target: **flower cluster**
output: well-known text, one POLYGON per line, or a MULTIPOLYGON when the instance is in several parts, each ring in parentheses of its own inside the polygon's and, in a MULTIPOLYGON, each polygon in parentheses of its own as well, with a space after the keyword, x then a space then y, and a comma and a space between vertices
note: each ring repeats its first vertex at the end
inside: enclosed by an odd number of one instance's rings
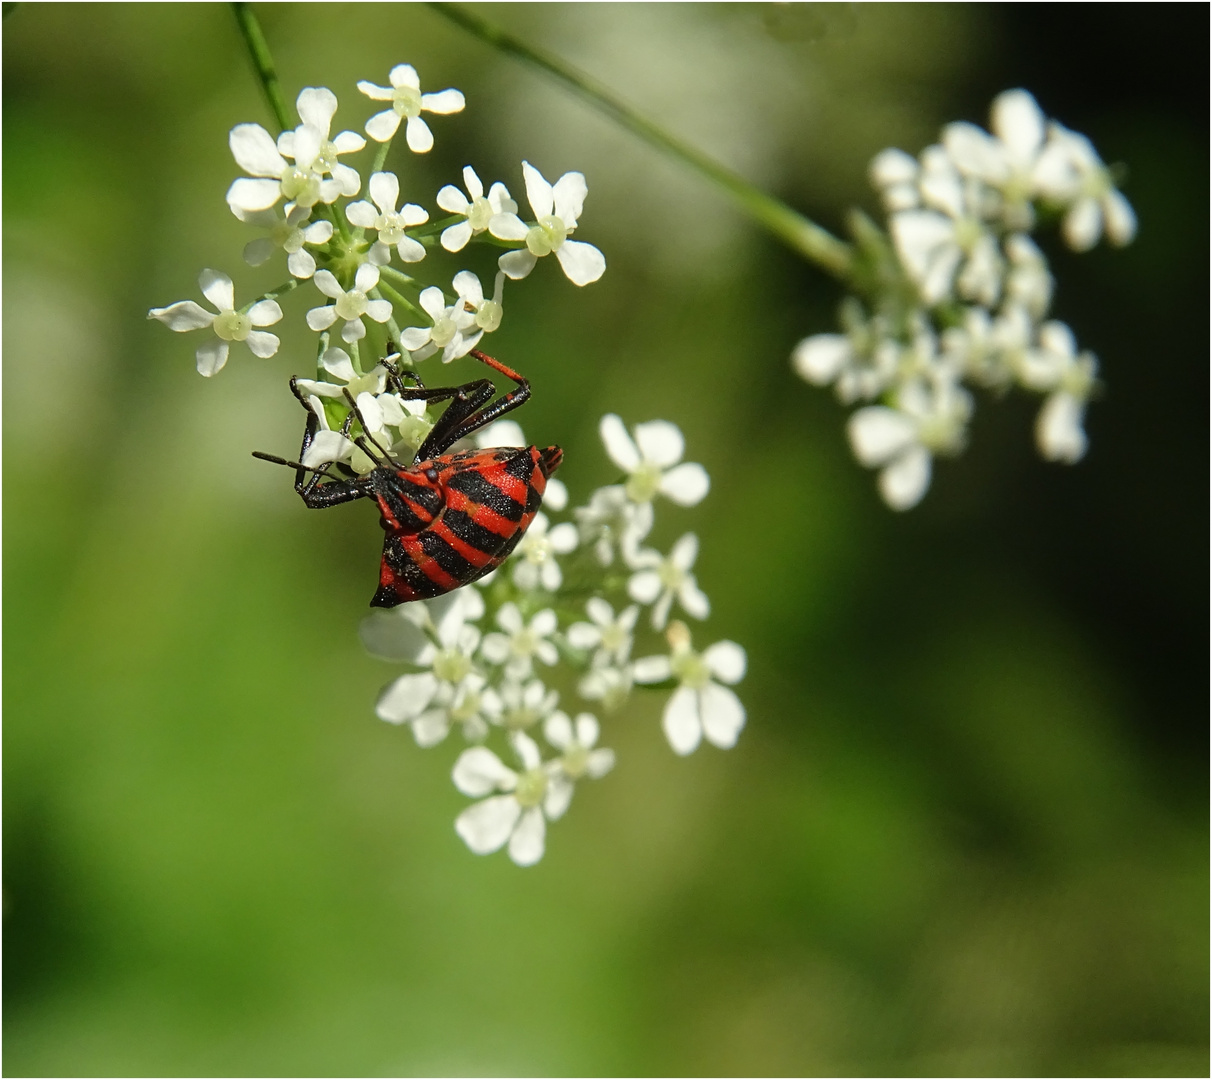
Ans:
MULTIPOLYGON (((229 141, 232 156, 246 175, 233 180, 225 197, 233 215, 263 234, 247 243, 243 256, 251 266, 262 266, 282 252, 290 278, 280 286, 237 308, 232 280, 220 271, 205 269, 198 282, 214 313, 189 300, 150 310, 149 316, 180 332, 210 328, 214 335, 197 349, 197 370, 209 377, 226 365, 232 342, 244 343, 256 357, 272 357, 280 346, 278 336, 261 329, 284 318, 277 300, 306 281, 320 294, 305 313, 306 326, 318 334, 317 365, 322 383, 335 374, 345 383, 376 377, 364 358, 396 354, 406 368, 440 351, 444 363, 465 355, 502 323, 504 281, 524 279, 543 256, 554 255, 569 280, 582 287, 601 278, 606 260, 595 246, 572 238, 583 212, 588 187, 582 174, 570 171, 551 185, 530 163, 522 161, 522 174, 533 218, 523 221, 505 183, 493 182, 488 193, 472 165, 463 169, 464 192, 449 183, 439 188, 433 203, 446 214, 435 219, 422 204, 403 201, 399 176, 383 169, 391 143, 403 121, 408 150, 427 154, 435 137, 421 113, 444 115, 462 111, 465 97, 456 88, 423 94, 416 69, 403 63, 391 69, 386 87, 362 80, 357 88, 372 101, 391 105, 365 121, 364 132, 377 147, 362 199, 363 175, 347 160, 367 148, 367 139, 351 129, 332 134, 339 100, 327 87, 306 87, 295 101, 300 123, 275 137, 261 125, 243 122, 231 130, 229 141), (490 297, 476 272, 461 268, 451 277, 425 282, 420 276, 430 250, 439 244, 446 253, 460 253, 472 242, 500 251, 490 297)), ((339 419, 342 390, 338 386, 329 411, 339 419)))
MULTIPOLYGON (((406 663, 411 668, 383 689, 375 709, 380 719, 409 727, 422 748, 441 744, 454 728, 471 745, 457 757, 452 776, 460 792, 477 800, 459 815, 455 828, 473 852, 484 854, 506 847, 515 864, 530 865, 543 856, 547 823, 564 815, 578 780, 601 777, 614 766, 614 752, 599 746, 599 716, 618 712, 638 684, 670 692, 663 709, 663 729, 671 747, 679 756, 693 752, 704 738, 719 748, 733 747, 745 722, 745 710, 731 687, 744 677, 747 654, 733 641, 719 641, 698 653, 685 622, 669 619, 673 609, 702 621, 710 607, 693 574, 699 541, 686 532, 666 554, 647 546, 658 496, 685 507, 697 504, 709 494, 709 476, 700 464, 682 461, 684 444, 680 429, 665 420, 638 424, 630 434, 618 416, 606 415, 599 426, 608 456, 625 473, 622 483, 601 488, 556 524, 541 510, 506 565, 473 585, 431 601, 370 612, 361 625, 362 640, 373 656, 406 663), (646 633, 662 646, 634 659, 637 636, 646 633), (573 693, 585 705, 560 708, 573 693)), ((476 439, 483 445, 527 445, 520 429, 512 421, 498 421, 476 439)), ((544 506, 555 515, 567 510, 567 491, 553 479, 544 506)))
MULTIPOLYGON (((665 420, 639 424, 632 433, 612 414, 600 423, 606 451, 624 475, 557 522, 538 512, 507 562, 485 578, 434 600, 371 611, 360 631, 369 652, 410 666, 381 693, 375 711, 383 720, 408 727, 421 748, 439 745, 455 730, 472 745, 457 758, 452 777, 459 790, 477 801, 459 815, 455 829, 474 853, 507 849, 515 863, 529 866, 544 854, 546 824, 566 812, 577 780, 604 776, 614 765, 614 752, 598 746, 600 715, 619 710, 638 684, 671 691, 664 712, 664 731, 677 754, 689 754, 703 738, 722 748, 734 745, 746 715, 731 686, 743 677, 746 660, 741 646, 723 640, 698 654, 684 623, 669 620, 674 610, 702 620, 710 607, 693 574, 699 540, 687 532, 665 553, 647 545, 658 497, 689 507, 706 497, 710 482, 702 465, 684 461, 682 432, 665 420), (662 634, 665 646, 633 660, 637 633, 662 634), (586 708, 560 710, 574 692, 586 708)), ((485 184, 471 164, 462 169, 462 186, 443 184, 433 201, 444 217, 406 199, 399 176, 383 167, 400 126, 409 151, 424 155, 435 143, 424 113, 444 116, 464 109, 464 96, 455 88, 423 94, 415 68, 398 64, 384 87, 364 80, 357 88, 374 102, 390 104, 365 120, 364 133, 333 130, 338 98, 327 88, 305 88, 297 97, 298 126, 274 136, 258 124, 239 124, 230 132, 230 151, 244 174, 229 186, 226 200, 234 216, 260 233, 243 251, 252 267, 283 257, 289 280, 237 308, 232 279, 208 268, 199 283, 214 312, 188 299, 148 313, 175 331, 212 330, 197 352, 198 371, 211 377, 224 367, 234 341, 264 359, 278 352, 280 338, 264 329, 284 318, 279 299, 299 288, 312 296, 299 313, 316 337, 316 376, 292 381, 315 431, 300 465, 350 478, 370 474, 383 453, 411 462, 438 420, 422 396, 404 393, 404 380, 437 353, 444 364, 466 355, 502 324, 504 282, 523 280, 550 254, 570 281, 581 287, 601 278, 606 260, 595 246, 575 239, 588 190, 584 175, 570 171, 551 184, 525 160, 520 165, 532 218, 524 219, 504 182, 485 184), (491 291, 473 269, 460 268, 450 278, 424 279, 434 254, 460 255, 488 247, 496 263, 491 291), (351 160, 377 142, 367 182, 351 160)), ((502 419, 473 435, 480 448, 528 445, 516 422, 502 419)), ((568 490, 554 477, 547 486, 543 509, 557 515, 568 509, 568 490)))
POLYGON ((990 133, 970 123, 953 123, 916 159, 897 149, 884 150, 871 162, 870 175, 888 214, 887 232, 856 214, 857 261, 852 283, 856 294, 843 301, 841 334, 816 334, 801 341, 792 355, 793 368, 808 382, 833 386, 843 404, 867 402, 850 417, 847 434, 860 463, 880 470, 879 491, 894 510, 916 506, 930 485, 933 457, 962 451, 973 408, 972 386, 1002 392, 1014 387, 1045 396, 1036 424, 1036 442, 1045 459, 1073 464, 1085 454, 1084 411, 1096 384, 1097 362, 1091 353, 1079 350, 1067 325, 1047 318, 1054 284, 1045 256, 1030 236, 1038 223, 1059 219, 1062 238, 1074 251, 1088 251, 1103 237, 1117 246, 1131 242, 1137 229, 1134 212, 1087 138, 1045 118, 1031 94, 1021 89, 1004 92, 993 102, 990 133))

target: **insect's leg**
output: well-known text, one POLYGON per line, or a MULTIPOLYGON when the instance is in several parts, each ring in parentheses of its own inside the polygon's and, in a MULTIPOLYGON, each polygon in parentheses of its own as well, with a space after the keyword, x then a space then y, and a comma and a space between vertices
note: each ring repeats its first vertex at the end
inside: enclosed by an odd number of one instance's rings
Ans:
MULTIPOLYGON (((441 453, 456 441, 469 435, 524 403, 530 396, 530 386, 527 380, 500 362, 478 350, 472 350, 470 355, 505 375, 517 384, 517 388, 488 404, 491 395, 472 410, 463 412, 443 433, 444 447, 431 452, 441 453)), ((433 441, 437 428, 426 442, 433 441)), ((450 415, 453 405, 442 419, 450 415)))
POLYGON ((479 426, 467 427, 468 418, 476 414, 491 400, 497 390, 490 380, 483 379, 444 391, 430 391, 426 393, 440 393, 451 398, 451 402, 418 450, 415 460, 420 461, 441 455, 465 434, 479 426))

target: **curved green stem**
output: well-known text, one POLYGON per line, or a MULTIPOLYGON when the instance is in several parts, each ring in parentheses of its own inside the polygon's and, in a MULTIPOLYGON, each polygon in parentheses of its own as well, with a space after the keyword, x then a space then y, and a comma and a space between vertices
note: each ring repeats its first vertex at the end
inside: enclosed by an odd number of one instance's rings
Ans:
POLYGON ((690 166, 722 190, 741 211, 801 255, 838 279, 848 279, 851 269, 852 247, 786 204, 758 188, 687 143, 661 129, 615 95, 609 88, 579 69, 516 38, 461 5, 430 1, 428 6, 485 43, 552 76, 603 113, 660 150, 690 166))
POLYGON ((384 298, 414 314, 426 320, 427 324, 432 325, 433 320, 424 312, 381 279, 373 292, 380 292, 384 298))
POLYGON ((293 127, 268 45, 262 32, 259 22, 248 4, 243 2, 234 2, 231 6, 254 66, 260 84, 281 131, 293 127))

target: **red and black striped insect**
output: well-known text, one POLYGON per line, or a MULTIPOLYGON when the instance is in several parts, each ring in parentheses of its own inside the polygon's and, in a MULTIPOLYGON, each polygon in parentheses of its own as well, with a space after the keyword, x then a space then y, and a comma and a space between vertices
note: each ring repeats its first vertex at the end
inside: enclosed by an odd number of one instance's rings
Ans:
MULTIPOLYGON (((341 478, 327 475, 332 463, 314 469, 301 465, 318 429, 318 419, 292 377, 291 390, 309 414, 297 462, 256 451, 253 456, 296 469, 295 489, 309 508, 326 508, 365 497, 377 500, 385 535, 379 582, 370 606, 392 607, 408 601, 436 597, 474 581, 498 567, 514 549, 538 511, 548 480, 563 460, 559 446, 473 450, 449 454, 450 446, 524 403, 531 393, 528 381, 497 360, 475 349, 469 354, 512 380, 517 387, 493 402, 497 387, 487 378, 452 387, 426 389, 414 372, 405 373, 416 385, 406 386, 399 371, 385 360, 390 386, 403 399, 450 403, 408 465, 363 433, 352 440, 375 464, 369 473, 360 477, 344 464, 337 465, 341 478)), ((351 411, 341 431, 348 437, 358 409, 347 391, 351 411)))

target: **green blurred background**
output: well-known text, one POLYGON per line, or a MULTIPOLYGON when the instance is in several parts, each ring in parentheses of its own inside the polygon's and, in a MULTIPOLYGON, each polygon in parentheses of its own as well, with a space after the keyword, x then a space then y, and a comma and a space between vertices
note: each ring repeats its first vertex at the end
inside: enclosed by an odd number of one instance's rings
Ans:
POLYGON ((300 418, 284 382, 310 365, 302 296, 288 298, 283 351, 269 362, 239 355, 209 382, 193 371, 194 340, 144 320, 147 308, 194 296, 203 265, 232 272, 241 298, 274 281, 238 259, 246 234, 225 208, 231 126, 270 118, 225 5, 19 5, 4 25, 4 982, 6 1074, 1207 1074, 1207 204, 1206 6, 484 5, 485 15, 591 71, 646 113, 836 230, 853 201, 873 209, 863 170, 886 144, 917 152, 947 119, 984 120, 993 94, 1018 84, 1129 171, 1125 186, 1142 222, 1135 246, 1076 258, 1049 245, 1060 284, 1055 310, 1100 357, 1108 391, 1090 410, 1090 457, 1074 469, 1041 464, 1031 443, 1032 403, 980 401, 969 452, 940 468, 924 505, 905 516, 887 511, 845 445, 842 409, 789 372, 794 342, 833 327, 837 288, 752 227, 697 178, 419 5, 268 5, 258 8, 290 100, 303 85, 330 85, 342 100, 339 125, 358 128, 371 109, 353 83, 410 60, 428 89, 463 88, 468 111, 433 123, 438 146, 425 162, 392 155, 423 203, 467 161, 521 193, 521 157, 553 177, 581 168, 591 189, 578 237, 600 245, 610 265, 600 284, 578 291, 548 264, 511 292, 494 349, 534 380, 525 430, 564 446, 574 500, 613 478, 595 437, 601 412, 677 421, 715 482, 706 504, 661 515, 659 544, 692 527, 703 536, 698 578, 715 603, 700 643, 731 636, 749 649, 748 727, 735 751, 675 759, 659 733, 657 702, 645 698, 607 729, 621 762, 607 781, 583 787, 536 869, 469 855, 450 827, 464 800, 448 781, 457 739, 425 753, 369 710, 392 668, 363 656, 354 631, 374 582, 380 537, 371 506, 307 514, 283 474, 248 455, 296 445, 300 418))

